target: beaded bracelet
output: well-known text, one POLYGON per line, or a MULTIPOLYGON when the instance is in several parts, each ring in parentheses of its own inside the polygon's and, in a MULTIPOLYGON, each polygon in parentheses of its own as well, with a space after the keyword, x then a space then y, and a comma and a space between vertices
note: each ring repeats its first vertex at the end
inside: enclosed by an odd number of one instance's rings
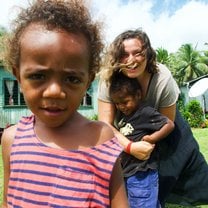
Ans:
POLYGON ((131 146, 133 142, 131 141, 130 141, 125 149, 125 152, 129 154, 130 154, 131 146))

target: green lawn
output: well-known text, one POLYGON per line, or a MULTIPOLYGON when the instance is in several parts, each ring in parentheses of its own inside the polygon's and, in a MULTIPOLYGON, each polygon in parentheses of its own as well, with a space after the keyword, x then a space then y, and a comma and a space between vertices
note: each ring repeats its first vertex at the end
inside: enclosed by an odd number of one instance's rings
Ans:
MULTIPOLYGON (((208 161, 208 147, 207 143, 208 137, 208 128, 204 128, 206 129, 192 129, 193 133, 199 144, 201 152, 203 153, 207 161, 208 161)), ((2 154, 0 154, 0 186, 0 203, 1 205, 2 198, 2 194, 3 174, 2 160, 1 159, 2 154)), ((189 208, 186 206, 187 207, 175 205, 168 205, 165 207, 170 208, 189 208)), ((208 208, 208 205, 203 205, 205 206, 197 206, 197 208, 208 208)), ((0 149, 1 151, 1 146, 0 149)))

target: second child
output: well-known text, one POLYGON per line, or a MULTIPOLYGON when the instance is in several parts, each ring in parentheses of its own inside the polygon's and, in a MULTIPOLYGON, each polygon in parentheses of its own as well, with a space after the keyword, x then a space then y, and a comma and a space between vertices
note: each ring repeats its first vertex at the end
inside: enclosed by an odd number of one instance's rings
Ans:
POLYGON ((130 142, 125 150, 121 155, 121 162, 125 179, 129 203, 131 208, 145 207, 148 208, 159 208, 160 204, 158 198, 158 163, 159 157, 157 149, 157 142, 166 137, 174 128, 174 123, 169 119, 155 110, 155 109, 147 105, 147 103, 142 102, 142 92, 141 87, 137 79, 129 78, 119 71, 115 71, 110 80, 109 93, 111 98, 117 109, 117 126, 116 126, 119 131, 130 140, 130 142), (149 158, 145 160, 140 160, 130 154, 131 148, 131 143, 142 140, 151 143, 155 147, 149 158))

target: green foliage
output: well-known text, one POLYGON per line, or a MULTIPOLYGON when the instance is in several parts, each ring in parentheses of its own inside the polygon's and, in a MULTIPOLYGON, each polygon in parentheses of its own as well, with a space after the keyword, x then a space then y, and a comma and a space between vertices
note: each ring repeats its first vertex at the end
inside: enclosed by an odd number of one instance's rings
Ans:
POLYGON ((6 28, 5 28, 1 26, 0 27, 0 65, 3 65, 3 54, 5 46, 4 44, 4 40, 8 34, 6 28))
POLYGON ((156 49, 157 59, 157 61, 166 65, 170 70, 179 86, 183 86, 184 84, 185 83, 204 75, 208 74, 208 51, 198 51, 195 46, 194 48, 191 44, 183 44, 178 50, 176 53, 170 53, 170 55, 166 49, 160 48, 156 49))
POLYGON ((184 93, 181 93, 179 96, 177 103, 177 105, 179 109, 179 110, 182 114, 183 116, 185 109, 185 97, 184 93))
POLYGON ((157 62, 164 64, 168 66, 170 59, 170 57, 167 50, 163 48, 158 48, 157 50, 156 48, 156 53, 157 55, 156 56, 157 62))
POLYGON ((208 128, 208 119, 205 119, 202 125, 202 128, 208 128))
POLYGON ((98 120, 98 115, 96 114, 92 115, 94 116, 89 117, 90 120, 94 120, 94 121, 98 120))
POLYGON ((203 111, 200 105, 199 101, 195 100, 190 101, 187 105, 186 105, 184 109, 182 107, 180 110, 183 116, 188 122, 190 126, 195 128, 202 127, 204 123, 203 111))
POLYGON ((0 27, 0 37, 6 35, 7 33, 7 29, 5 27, 1 26, 0 27))

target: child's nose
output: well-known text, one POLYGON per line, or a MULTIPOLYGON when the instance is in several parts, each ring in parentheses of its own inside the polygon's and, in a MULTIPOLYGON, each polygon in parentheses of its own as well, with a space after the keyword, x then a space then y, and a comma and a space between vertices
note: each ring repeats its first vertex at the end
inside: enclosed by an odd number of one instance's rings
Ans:
POLYGON ((61 84, 60 84, 57 82, 51 82, 44 91, 43 96, 43 97, 54 98, 60 98, 62 99, 66 97, 66 95, 62 88, 61 84))

